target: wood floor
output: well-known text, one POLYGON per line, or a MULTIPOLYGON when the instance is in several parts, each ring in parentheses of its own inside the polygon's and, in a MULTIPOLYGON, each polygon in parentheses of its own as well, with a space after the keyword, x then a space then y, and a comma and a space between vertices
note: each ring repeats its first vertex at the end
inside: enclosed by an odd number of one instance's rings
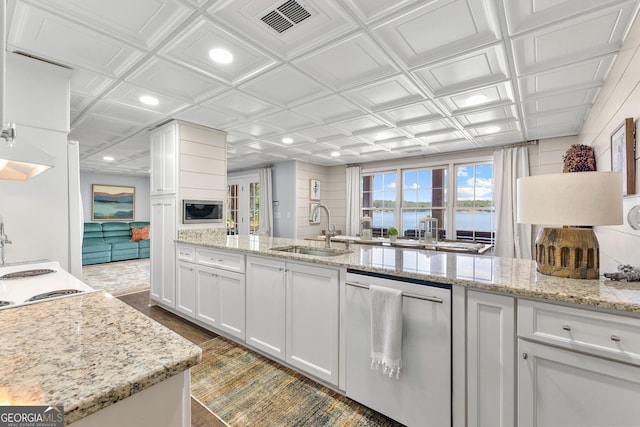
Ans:
MULTIPOLYGON (((189 322, 157 306, 153 306, 149 307, 149 291, 120 296, 119 299, 170 329, 197 345, 199 345, 217 336, 216 334, 189 322)), ((222 422, 205 407, 192 398, 191 401, 191 411, 192 427, 224 427, 227 425, 222 422)))

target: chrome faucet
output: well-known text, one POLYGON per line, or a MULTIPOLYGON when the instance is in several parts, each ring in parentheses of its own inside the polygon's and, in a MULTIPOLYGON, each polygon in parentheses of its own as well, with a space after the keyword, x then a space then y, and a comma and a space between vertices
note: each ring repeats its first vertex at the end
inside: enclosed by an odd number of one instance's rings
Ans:
POLYGON ((4 223, 2 215, 0 215, 0 262, 1 262, 0 266, 4 266, 5 264, 5 244, 10 244, 12 243, 9 239, 8 241, 8 237, 5 233, 4 228, 4 223))
POLYGON ((309 222, 313 222, 313 219, 320 208, 322 208, 325 210, 327 218, 327 226, 325 232, 325 248, 331 248, 331 237, 336 236, 335 227, 331 225, 331 217, 329 209, 323 204, 318 204, 312 211, 309 218, 309 222))

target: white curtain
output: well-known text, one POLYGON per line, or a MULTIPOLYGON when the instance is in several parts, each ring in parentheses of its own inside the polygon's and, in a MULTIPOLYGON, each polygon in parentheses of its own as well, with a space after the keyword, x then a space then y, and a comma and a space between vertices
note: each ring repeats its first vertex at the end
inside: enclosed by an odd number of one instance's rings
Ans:
POLYGON ((360 231, 360 166, 351 166, 346 168, 346 228, 345 233, 349 236, 356 236, 360 231))
POLYGON ((500 150, 494 153, 494 197, 496 221, 496 236, 494 254, 496 256, 528 259, 532 259, 531 240, 531 225, 517 223, 516 212, 517 195, 516 193, 517 179, 529 175, 528 147, 514 147, 500 150))
POLYGON ((272 187, 272 169, 269 167, 259 170, 260 199, 259 222, 259 228, 256 234, 268 236, 273 236, 273 221, 272 206, 273 202, 272 187))

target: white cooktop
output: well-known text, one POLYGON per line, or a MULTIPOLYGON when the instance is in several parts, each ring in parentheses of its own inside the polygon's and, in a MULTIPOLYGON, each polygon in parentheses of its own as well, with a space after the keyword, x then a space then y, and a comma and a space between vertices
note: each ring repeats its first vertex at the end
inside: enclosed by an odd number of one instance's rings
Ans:
POLYGON ((12 303, 9 305, 2 305, 0 309, 7 309, 29 304, 78 295, 80 293, 72 293, 65 295, 51 297, 43 300, 31 301, 26 301, 35 296, 50 292, 69 289, 76 290, 83 292, 92 292, 95 290, 90 287, 60 267, 59 262, 50 261, 29 263, 0 267, 0 306, 3 300, 12 303), (18 278, 1 278, 7 274, 33 270, 42 270, 53 270, 53 272, 28 277, 18 278))

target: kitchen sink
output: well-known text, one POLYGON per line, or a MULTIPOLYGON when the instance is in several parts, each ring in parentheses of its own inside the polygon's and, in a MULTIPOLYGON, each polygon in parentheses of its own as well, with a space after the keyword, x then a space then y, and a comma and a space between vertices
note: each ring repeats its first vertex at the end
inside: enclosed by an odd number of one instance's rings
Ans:
POLYGON ((276 247, 270 248, 270 250, 284 252, 299 254, 309 255, 323 257, 329 257, 343 255, 353 252, 352 251, 344 249, 325 248, 308 246, 290 245, 291 246, 276 247))

